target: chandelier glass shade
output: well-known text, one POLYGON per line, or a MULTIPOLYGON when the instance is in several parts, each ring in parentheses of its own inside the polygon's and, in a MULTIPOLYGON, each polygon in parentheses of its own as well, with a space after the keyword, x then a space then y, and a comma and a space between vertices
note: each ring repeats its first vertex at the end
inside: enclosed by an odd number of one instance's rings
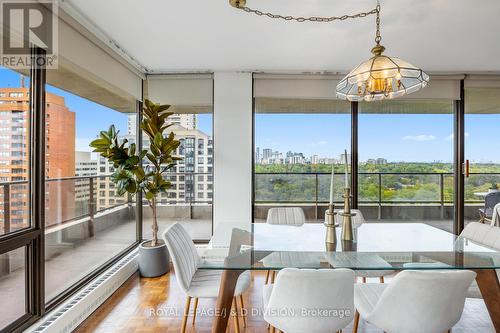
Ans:
POLYGON ((422 70, 401 59, 382 55, 383 46, 377 46, 372 50, 374 56, 356 67, 339 82, 336 89, 337 96, 342 99, 346 99, 350 101, 370 101, 394 98, 414 92, 426 86, 429 81, 429 75, 422 70))
POLYGON ((337 97, 351 101, 373 101, 394 98, 417 91, 425 87, 429 81, 429 75, 419 68, 399 58, 386 56, 382 54, 386 48, 380 44, 381 39, 380 30, 380 4, 377 4, 376 11, 376 36, 375 40, 376 44, 371 51, 374 56, 356 67, 339 82, 336 88, 337 97))

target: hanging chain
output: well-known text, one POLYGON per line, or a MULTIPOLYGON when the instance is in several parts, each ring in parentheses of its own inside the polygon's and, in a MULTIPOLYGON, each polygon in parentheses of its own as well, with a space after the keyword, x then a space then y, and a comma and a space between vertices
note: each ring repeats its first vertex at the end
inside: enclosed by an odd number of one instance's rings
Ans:
POLYGON ((376 33, 375 42, 379 45, 381 40, 380 27, 380 5, 378 2, 377 5, 375 9, 376 13, 376 33))
MULTIPOLYGON (((286 21, 307 22, 317 22, 326 23, 338 20, 342 21, 344 20, 358 18, 362 18, 370 15, 377 14, 377 25, 379 22, 378 14, 380 10, 380 5, 377 5, 377 8, 367 12, 362 12, 355 14, 351 15, 347 15, 326 17, 310 16, 312 17, 297 17, 288 15, 272 14, 274 13, 265 12, 255 9, 250 8, 246 6, 241 6, 237 3, 236 8, 240 9, 248 13, 251 13, 260 16, 266 16, 273 19, 281 19, 286 21)), ((380 41, 379 32, 378 37, 380 41)))

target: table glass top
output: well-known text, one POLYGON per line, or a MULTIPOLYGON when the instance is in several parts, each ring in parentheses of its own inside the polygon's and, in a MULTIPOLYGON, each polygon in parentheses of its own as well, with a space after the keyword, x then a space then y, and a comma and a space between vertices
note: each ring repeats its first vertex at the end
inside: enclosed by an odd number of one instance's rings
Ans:
POLYGON ((355 230, 355 242, 342 242, 340 238, 341 230, 337 227, 337 242, 335 248, 329 247, 328 251, 325 242, 325 228, 323 224, 312 223, 297 227, 256 223, 253 227, 253 233, 234 228, 226 257, 210 258, 210 251, 198 265, 198 269, 269 270, 277 270, 288 267, 305 268, 349 268, 355 270, 392 270, 415 269, 487 269, 500 268, 500 252, 467 239, 422 223, 365 223, 355 230))

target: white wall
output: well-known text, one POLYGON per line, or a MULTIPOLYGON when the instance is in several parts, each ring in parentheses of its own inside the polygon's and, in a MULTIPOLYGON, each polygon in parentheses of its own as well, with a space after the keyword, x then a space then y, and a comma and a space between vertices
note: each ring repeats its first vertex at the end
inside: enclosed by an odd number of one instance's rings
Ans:
POLYGON ((215 72, 214 77, 214 207, 213 220, 214 230, 213 245, 226 245, 229 241, 232 228, 236 227, 247 230, 251 230, 252 203, 252 106, 252 73, 226 72, 215 72))

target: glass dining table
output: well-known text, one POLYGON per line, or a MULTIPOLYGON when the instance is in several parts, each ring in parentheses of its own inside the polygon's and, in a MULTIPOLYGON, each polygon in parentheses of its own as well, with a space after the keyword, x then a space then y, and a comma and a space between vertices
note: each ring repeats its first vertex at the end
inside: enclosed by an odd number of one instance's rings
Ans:
POLYGON ((429 270, 466 269, 475 271, 477 275, 476 280, 496 331, 500 332, 500 293, 499 278, 496 269, 500 269, 500 251, 423 223, 365 223, 354 230, 354 241, 344 242, 340 239, 341 230, 337 228, 337 241, 334 245, 325 243, 325 226, 319 223, 309 223, 299 226, 270 225, 263 223, 253 223, 251 232, 246 232, 239 229, 233 229, 227 255, 223 258, 211 259, 207 257, 199 263, 198 269, 223 271, 216 307, 217 316, 212 323, 212 332, 226 332, 226 329, 237 280, 240 274, 247 270, 277 271, 288 267, 316 269, 327 268, 347 268, 357 271, 382 271, 391 271, 395 274, 399 271, 408 269, 417 270, 429 270))

